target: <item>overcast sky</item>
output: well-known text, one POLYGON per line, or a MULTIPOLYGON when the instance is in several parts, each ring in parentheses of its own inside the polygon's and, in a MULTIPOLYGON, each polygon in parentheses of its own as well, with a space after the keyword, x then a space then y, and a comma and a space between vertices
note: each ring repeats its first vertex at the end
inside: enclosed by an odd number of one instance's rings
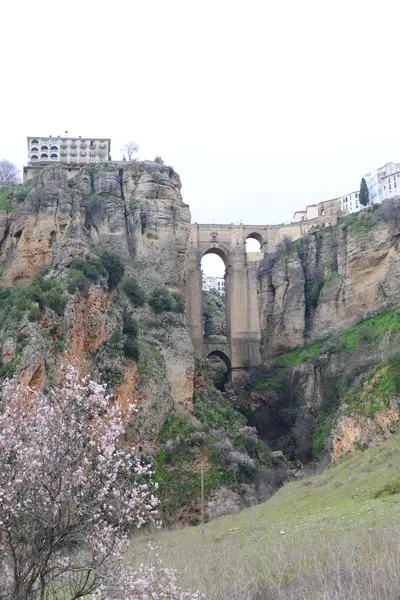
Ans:
POLYGON ((294 211, 310 204, 358 189, 362 174, 389 161, 399 161, 400 2, 396 1, 326 0, 205 0, 75 1, 64 2, 4 0, 0 42, 2 69, 0 132, 0 156, 16 162, 20 168, 26 160, 26 135, 64 134, 112 138, 112 159, 120 159, 123 143, 132 139, 140 144, 140 158, 152 158, 158 153, 182 176, 184 200, 190 205, 193 221, 224 223, 237 222, 266 224, 291 220, 294 211))

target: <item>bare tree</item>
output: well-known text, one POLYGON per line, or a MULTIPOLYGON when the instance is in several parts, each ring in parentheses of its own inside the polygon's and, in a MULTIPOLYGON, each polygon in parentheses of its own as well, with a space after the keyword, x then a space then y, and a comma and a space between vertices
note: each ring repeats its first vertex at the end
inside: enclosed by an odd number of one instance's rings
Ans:
POLYGON ((5 188, 13 184, 19 183, 20 181, 19 171, 15 165, 6 159, 2 159, 0 162, 0 189, 5 188))
POLYGON ((137 153, 139 149, 139 145, 133 141, 129 141, 124 145, 123 149, 126 153, 128 157, 128 160, 131 161, 133 156, 137 153))

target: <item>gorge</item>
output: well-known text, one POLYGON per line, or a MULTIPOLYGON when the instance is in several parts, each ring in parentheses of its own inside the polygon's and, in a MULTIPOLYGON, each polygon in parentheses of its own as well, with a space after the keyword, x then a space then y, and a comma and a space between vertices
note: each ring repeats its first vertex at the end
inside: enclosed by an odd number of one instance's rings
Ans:
POLYGON ((1 192, 0 232, 1 312, 1 376, 15 376, 33 388, 45 388, 58 378, 61 364, 77 363, 83 375, 90 373, 107 383, 116 401, 125 406, 134 398, 139 411, 134 418, 126 409, 126 444, 134 444, 154 460, 167 518, 193 522, 199 517, 199 469, 204 464, 208 514, 214 516, 264 499, 280 485, 294 465, 314 460, 325 452, 337 461, 342 454, 380 443, 396 430, 398 418, 400 323, 398 308, 400 284, 400 206, 394 200, 325 225, 272 228, 265 226, 211 226, 191 224, 189 207, 182 200, 180 179, 173 168, 156 163, 135 161, 83 167, 72 175, 60 165, 47 166, 35 179, 1 192), (210 251, 225 259, 227 286, 227 332, 225 344, 203 339, 200 259, 210 251), (213 386, 206 355, 222 353, 233 375, 223 394, 213 386), (261 241, 261 254, 255 258, 245 254, 245 241, 250 235, 261 241), (282 450, 286 463, 270 454, 282 450))

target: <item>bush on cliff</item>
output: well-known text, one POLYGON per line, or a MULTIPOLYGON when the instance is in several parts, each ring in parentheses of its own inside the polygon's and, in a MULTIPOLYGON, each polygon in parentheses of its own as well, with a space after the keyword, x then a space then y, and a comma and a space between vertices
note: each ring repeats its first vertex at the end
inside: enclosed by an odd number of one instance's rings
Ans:
POLYGON ((154 288, 150 296, 149 304, 156 313, 167 312, 171 312, 184 313, 184 298, 180 293, 176 292, 171 292, 164 286, 161 286, 154 288))
POLYGON ((130 299, 134 306, 139 307, 143 305, 145 301, 145 294, 138 281, 135 277, 128 277, 124 279, 122 284, 122 288, 127 297, 130 299))
POLYGON ((123 277, 125 269, 123 260, 119 253, 113 250, 108 248, 104 248, 100 254, 100 258, 103 266, 107 272, 108 278, 108 283, 109 291, 116 287, 123 277))

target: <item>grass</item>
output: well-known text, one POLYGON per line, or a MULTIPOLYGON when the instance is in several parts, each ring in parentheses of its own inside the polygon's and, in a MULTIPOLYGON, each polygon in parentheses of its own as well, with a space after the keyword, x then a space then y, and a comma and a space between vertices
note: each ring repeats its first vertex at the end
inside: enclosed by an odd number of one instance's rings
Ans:
MULTIPOLYGON (((361 344, 375 340, 389 331, 396 333, 400 333, 400 312, 397 308, 390 311, 380 314, 360 322, 344 331, 330 340, 336 342, 336 350, 331 349, 330 353, 344 353, 355 349, 361 344)), ((327 347, 326 344, 328 340, 317 341, 278 357, 273 364, 278 367, 290 367, 302 364, 324 353, 327 347)))
POLYGON ((267 502, 233 515, 222 517, 206 524, 204 541, 199 527, 152 534, 153 541, 162 548, 161 553, 167 566, 178 568, 184 585, 204 591, 210 600, 217 599, 330 598, 334 599, 349 598, 397 598, 400 584, 398 543, 394 543, 400 532, 400 481, 398 471, 400 459, 400 438, 397 433, 393 438, 380 446, 344 459, 338 465, 332 466, 317 476, 285 485, 267 502), (330 586, 339 584, 345 587, 339 595, 325 592, 330 586), (391 565, 395 562, 386 579, 382 573, 383 565, 391 565), (385 581, 391 581, 391 586, 385 594, 380 590, 385 581), (299 591, 308 588, 308 594, 299 591), (358 577, 360 569, 364 577, 358 577))

